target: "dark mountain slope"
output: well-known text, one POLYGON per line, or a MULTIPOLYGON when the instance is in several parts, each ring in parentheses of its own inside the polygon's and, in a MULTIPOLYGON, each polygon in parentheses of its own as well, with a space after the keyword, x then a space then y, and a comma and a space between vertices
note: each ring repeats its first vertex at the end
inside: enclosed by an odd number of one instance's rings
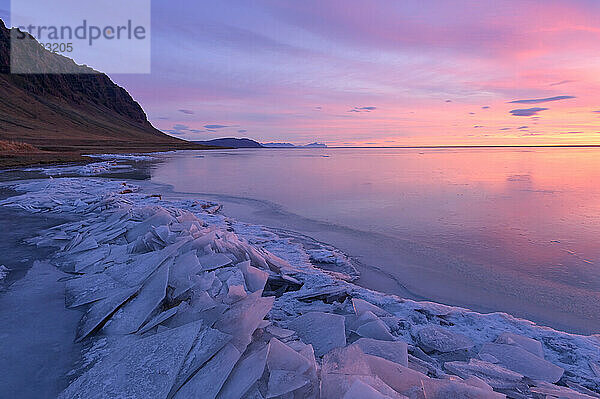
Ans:
POLYGON ((134 150, 178 148, 199 148, 200 146, 166 135, 153 127, 149 122, 142 108, 129 94, 126 90, 112 82, 109 77, 84 66, 77 65, 69 58, 47 51, 33 39, 29 40, 26 49, 13 56, 28 60, 37 71, 48 65, 65 72, 60 74, 10 74, 10 31, 0 19, 0 139, 26 142, 46 150, 74 150, 87 152, 104 151, 109 149, 134 150))

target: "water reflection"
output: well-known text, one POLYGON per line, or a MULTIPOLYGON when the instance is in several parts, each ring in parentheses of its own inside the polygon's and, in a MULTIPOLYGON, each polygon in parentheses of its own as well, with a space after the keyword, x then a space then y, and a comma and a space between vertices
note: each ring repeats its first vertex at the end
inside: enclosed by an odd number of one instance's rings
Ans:
MULTIPOLYGON (((600 289, 600 245, 597 240, 600 227, 600 150, 591 148, 533 149, 291 149, 245 150, 176 154, 153 172, 153 180, 172 184, 177 191, 224 194, 266 200, 279 204, 288 211, 310 218, 363 231, 383 233, 387 236, 414 241, 442 251, 469 265, 477 265, 488 273, 510 276, 514 280, 529 281, 527 287, 552 290, 567 312, 569 298, 588 296, 592 302, 597 300, 600 289)), ((481 278, 481 287, 494 283, 461 270, 465 286, 481 278)), ((412 281, 409 272, 406 283, 418 292, 424 282, 412 281)), ((520 295, 513 291, 505 295, 520 295)))

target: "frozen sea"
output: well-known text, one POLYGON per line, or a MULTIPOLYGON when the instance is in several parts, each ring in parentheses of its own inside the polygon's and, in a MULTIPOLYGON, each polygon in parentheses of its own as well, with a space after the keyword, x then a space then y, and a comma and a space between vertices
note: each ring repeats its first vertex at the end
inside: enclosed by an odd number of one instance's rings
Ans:
POLYGON ((336 246, 357 260, 362 275, 358 283, 368 288, 415 299, 425 299, 484 312, 502 311, 565 331, 588 334, 600 332, 600 148, 586 148, 353 149, 248 149, 170 153, 162 156, 151 172, 152 182, 170 185, 170 195, 197 194, 224 203, 224 213, 239 220, 298 232, 336 246))

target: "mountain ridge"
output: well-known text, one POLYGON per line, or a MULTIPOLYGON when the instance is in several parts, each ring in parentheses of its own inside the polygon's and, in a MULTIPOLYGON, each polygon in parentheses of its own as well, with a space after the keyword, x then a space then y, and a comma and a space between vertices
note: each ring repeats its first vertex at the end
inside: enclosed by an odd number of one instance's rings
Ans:
POLYGON ((45 49, 30 35, 23 49, 21 45, 17 55, 11 53, 10 35, 20 31, 8 29, 0 18, 0 140, 24 142, 46 151, 77 151, 86 152, 163 150, 168 149, 201 148, 205 147, 170 136, 153 127, 142 108, 125 89, 117 85, 106 75, 86 66, 77 65, 73 60, 45 49), (27 57, 28 62, 37 63, 33 67, 41 70, 50 63, 66 73, 54 74, 10 74, 11 56, 27 57))

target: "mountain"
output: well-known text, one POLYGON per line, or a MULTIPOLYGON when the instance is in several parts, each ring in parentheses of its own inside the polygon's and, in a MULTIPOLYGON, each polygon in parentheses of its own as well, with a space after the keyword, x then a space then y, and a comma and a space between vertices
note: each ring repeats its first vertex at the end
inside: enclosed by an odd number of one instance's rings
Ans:
POLYGON ((45 66, 52 65, 53 70, 65 71, 58 74, 10 74, 10 31, 0 19, 0 140, 25 142, 47 151, 77 151, 88 152, 124 150, 136 151, 187 148, 200 148, 200 146, 167 135, 152 126, 142 108, 125 89, 117 85, 106 75, 85 66, 77 65, 72 59, 47 51, 30 35, 25 47, 12 55, 15 59, 26 60, 33 70, 43 71, 45 66))
POLYGON ((313 142, 315 143, 311 143, 304 146, 302 147, 311 148, 327 148, 327 145, 323 143, 313 142))
POLYGON ((246 138, 221 138, 205 141, 194 141, 194 143, 211 146, 215 146, 233 148, 263 148, 264 146, 257 142, 253 140, 246 138))

